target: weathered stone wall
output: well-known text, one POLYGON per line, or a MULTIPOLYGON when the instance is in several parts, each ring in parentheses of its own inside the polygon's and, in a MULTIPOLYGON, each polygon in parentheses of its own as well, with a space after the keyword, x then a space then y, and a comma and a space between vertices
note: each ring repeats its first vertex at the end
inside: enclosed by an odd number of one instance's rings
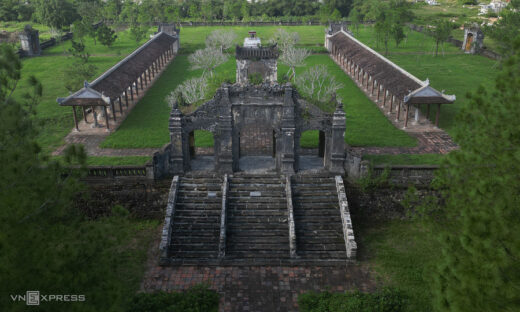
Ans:
POLYGON ((268 127, 256 126, 252 126, 244 129, 240 132, 240 156, 272 156, 274 153, 274 140, 273 129, 268 127))
POLYGON ((236 79, 237 83, 244 84, 249 83, 249 76, 253 74, 258 73, 261 75, 264 82, 269 82, 269 83, 277 81, 277 59, 261 59, 257 60, 241 59, 237 59, 236 64, 236 79))
POLYGON ((90 217, 95 217, 109 214, 113 205, 120 205, 124 207, 137 217, 144 218, 155 218, 162 219, 164 216, 164 210, 166 206, 171 179, 167 179, 158 181, 150 181, 144 177, 140 178, 135 177, 115 180, 111 179, 93 181, 93 180, 86 181, 87 188, 77 196, 76 207, 87 213, 90 217))

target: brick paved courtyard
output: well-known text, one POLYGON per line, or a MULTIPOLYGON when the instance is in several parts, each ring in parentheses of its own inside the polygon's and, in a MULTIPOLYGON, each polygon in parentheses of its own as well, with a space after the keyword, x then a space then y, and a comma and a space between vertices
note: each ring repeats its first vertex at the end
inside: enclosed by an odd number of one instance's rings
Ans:
POLYGON ((351 264, 339 267, 327 267, 305 266, 298 267, 276 266, 213 266, 209 267, 197 266, 184 266, 162 267, 157 265, 158 255, 158 241, 156 241, 150 251, 145 275, 141 287, 141 291, 150 292, 161 290, 166 291, 180 291, 201 283, 205 283, 220 294, 219 311, 297 311, 297 298, 299 294, 310 290, 319 291, 329 290, 335 292, 358 289, 362 291, 373 291, 377 285, 367 265, 363 264, 351 264))

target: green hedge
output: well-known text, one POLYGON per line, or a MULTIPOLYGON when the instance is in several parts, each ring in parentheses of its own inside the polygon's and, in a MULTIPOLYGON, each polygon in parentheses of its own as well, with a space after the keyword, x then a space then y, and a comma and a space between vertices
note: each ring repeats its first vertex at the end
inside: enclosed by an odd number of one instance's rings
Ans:
POLYGON ((151 311, 156 312, 169 312, 173 311, 194 312, 207 312, 218 311, 219 300, 219 296, 215 291, 209 290, 206 285, 197 285, 187 291, 168 293, 162 291, 154 293, 138 293, 133 299, 127 311, 130 312, 147 312, 151 311))
POLYGON ((322 293, 311 292, 303 294, 298 297, 298 303, 301 312, 397 312, 404 311, 406 304, 406 300, 401 292, 392 288, 384 288, 376 293, 363 293, 358 291, 342 293, 320 292, 322 293))

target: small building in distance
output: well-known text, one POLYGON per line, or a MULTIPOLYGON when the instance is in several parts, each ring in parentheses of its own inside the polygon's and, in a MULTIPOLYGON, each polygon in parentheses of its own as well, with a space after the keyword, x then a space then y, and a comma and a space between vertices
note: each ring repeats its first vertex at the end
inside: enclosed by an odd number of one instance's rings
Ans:
POLYGON ((261 40, 256 36, 256 32, 250 30, 249 37, 244 39, 244 46, 236 46, 236 82, 243 85, 251 82, 251 80, 261 79, 262 82, 273 83, 277 81, 277 60, 279 56, 279 51, 275 45, 264 47, 261 46, 261 40))
POLYGON ((38 56, 41 54, 41 50, 39 38, 39 34, 38 30, 32 29, 32 25, 26 25, 23 32, 19 36, 21 44, 21 49, 25 56, 38 56))

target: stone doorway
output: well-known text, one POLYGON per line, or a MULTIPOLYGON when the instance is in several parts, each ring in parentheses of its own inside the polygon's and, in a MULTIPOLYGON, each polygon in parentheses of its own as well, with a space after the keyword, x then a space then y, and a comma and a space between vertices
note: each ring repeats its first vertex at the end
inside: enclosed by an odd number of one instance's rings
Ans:
POLYGON ((190 163, 191 170, 196 171, 210 171, 214 170, 215 166, 214 146, 214 139, 213 135, 210 131, 200 130, 194 130, 189 133, 188 140, 190 163))
POLYGON ((300 139, 299 170, 320 170, 324 169, 325 165, 325 156, 326 136, 324 131, 316 130, 307 130, 302 133, 300 139), (316 139, 318 144, 315 145, 316 139))
POLYGON ((469 33, 468 33, 466 42, 465 51, 467 52, 471 51, 471 49, 473 41, 473 34, 469 33))
POLYGON ((247 171, 251 172, 262 171, 271 171, 276 169, 275 159, 276 149, 276 142, 275 133, 272 128, 258 125, 250 125, 241 130, 239 134, 239 167, 241 171, 247 171))

